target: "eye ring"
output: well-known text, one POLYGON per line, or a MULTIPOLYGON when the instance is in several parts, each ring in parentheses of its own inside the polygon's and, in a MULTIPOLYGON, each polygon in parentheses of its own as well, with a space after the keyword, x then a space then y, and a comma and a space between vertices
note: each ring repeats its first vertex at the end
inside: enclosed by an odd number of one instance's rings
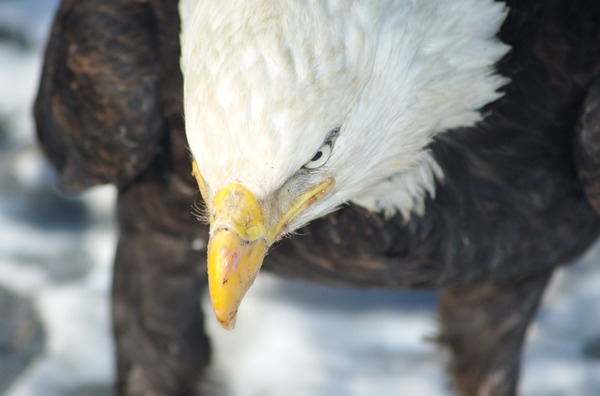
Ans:
POLYGON ((306 163, 303 167, 307 169, 315 169, 320 167, 324 165, 328 160, 331 154, 332 150, 332 142, 327 142, 320 147, 315 154, 311 160, 306 163))

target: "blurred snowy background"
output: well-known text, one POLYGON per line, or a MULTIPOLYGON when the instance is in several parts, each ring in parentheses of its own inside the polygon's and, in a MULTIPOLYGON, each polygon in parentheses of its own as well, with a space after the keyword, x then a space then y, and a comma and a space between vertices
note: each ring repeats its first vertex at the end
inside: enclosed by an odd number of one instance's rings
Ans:
MULTIPOLYGON (((31 107, 40 71, 43 47, 58 0, 0 0, 0 394, 11 396, 111 396, 114 372, 109 305, 112 257, 117 235, 114 220, 114 190, 109 187, 96 188, 80 197, 64 197, 53 187, 53 176, 35 144, 31 107)), ((285 281, 262 273, 244 302, 235 332, 223 332, 211 317, 207 323, 215 345, 215 361, 210 371, 215 383, 224 383, 218 395, 308 396, 385 395, 433 396, 450 395, 443 369, 444 355, 427 339, 436 333, 435 294, 427 292, 396 292, 340 290, 285 281)), ((529 396, 600 396, 600 246, 596 246, 575 265, 557 274, 528 337, 521 394, 529 396)))

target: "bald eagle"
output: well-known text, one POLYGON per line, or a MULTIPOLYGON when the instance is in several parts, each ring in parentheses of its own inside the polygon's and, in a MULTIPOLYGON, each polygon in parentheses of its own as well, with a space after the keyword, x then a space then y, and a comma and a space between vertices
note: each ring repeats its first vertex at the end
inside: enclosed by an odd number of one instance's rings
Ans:
POLYGON ((259 0, 145 1, 64 0, 53 25, 35 110, 39 140, 67 188, 78 191, 94 184, 113 183, 119 188, 120 239, 115 262, 113 306, 118 366, 118 385, 122 394, 193 394, 211 354, 196 300, 207 285, 217 319, 226 328, 232 328, 244 295, 261 268, 296 278, 341 285, 441 289, 439 342, 452 352, 448 368, 458 395, 514 395, 517 388, 520 354, 525 332, 554 269, 580 255, 600 233, 600 156, 600 3, 596 1, 386 0, 264 2, 259 0), (203 225, 189 213, 200 191, 203 225), (200 263, 207 255, 208 272, 200 263))

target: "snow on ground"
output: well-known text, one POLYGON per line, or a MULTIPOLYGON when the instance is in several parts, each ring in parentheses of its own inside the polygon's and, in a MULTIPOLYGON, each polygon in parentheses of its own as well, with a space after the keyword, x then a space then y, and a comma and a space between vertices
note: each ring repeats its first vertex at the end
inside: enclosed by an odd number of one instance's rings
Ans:
MULTIPOLYGON (((61 197, 52 188, 52 175, 33 142, 33 124, 29 113, 37 83, 44 40, 57 0, 0 0, 0 287, 31 304, 45 330, 44 348, 18 375, 0 386, 6 396, 110 395, 114 371, 109 307, 110 271, 116 236, 113 214, 114 191, 109 187, 96 189, 79 198, 61 197)), ((235 332, 223 332, 211 315, 207 325, 215 344, 215 361, 210 372, 219 394, 236 396, 273 395, 309 396, 382 395, 450 395, 442 364, 444 356, 427 338, 436 334, 435 294, 427 292, 355 291, 291 282, 262 273, 242 306, 235 332)), ((523 396, 600 396, 600 248, 597 244, 577 265, 560 272, 552 284, 530 333, 524 360, 523 396)), ((0 347, 0 371, 6 350, 0 347)), ((0 320, 0 334, 8 324, 0 320)), ((210 312, 205 297, 203 308, 210 312)))

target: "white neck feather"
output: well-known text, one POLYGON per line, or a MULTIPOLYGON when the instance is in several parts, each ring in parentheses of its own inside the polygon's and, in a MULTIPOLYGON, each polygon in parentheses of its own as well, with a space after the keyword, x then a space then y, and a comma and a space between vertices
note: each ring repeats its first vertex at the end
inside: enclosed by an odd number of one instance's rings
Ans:
MULTIPOLYGON (((351 201, 375 212, 383 212, 388 216, 398 212, 406 218, 412 213, 423 214, 425 195, 435 196, 436 180, 443 179, 442 171, 428 151, 423 149, 439 133, 452 128, 470 126, 481 120, 482 116, 478 109, 500 97, 499 89, 508 81, 495 73, 494 65, 510 48, 498 40, 496 35, 508 11, 503 4, 491 1, 461 0, 457 1, 396 1, 387 13, 379 34, 379 44, 373 67, 372 78, 362 94, 359 104, 344 122, 350 124, 356 121, 357 127, 347 126, 352 130, 362 130, 375 125, 385 131, 384 143, 378 147, 388 158, 372 163, 372 168, 364 165, 357 170, 381 176, 376 185, 365 185, 365 189, 354 194, 351 201)), ((352 178, 361 179, 355 173, 352 178)))
POLYGON ((191 150, 208 184, 217 189, 234 180, 241 182, 261 199, 267 197, 293 175, 314 153, 331 129, 342 126, 331 157, 319 176, 334 176, 336 181, 332 194, 311 208, 301 220, 305 222, 331 211, 344 202, 352 201, 373 211, 399 212, 407 218, 412 212, 421 213, 426 194, 435 194, 435 180, 444 176, 426 148, 436 134, 451 128, 472 125, 482 119, 478 109, 499 97, 498 89, 508 81, 494 72, 494 64, 510 49, 495 37, 508 12, 503 3, 489 0, 324 0, 290 2, 251 0, 182 0, 182 69, 184 76, 186 127, 191 150))

